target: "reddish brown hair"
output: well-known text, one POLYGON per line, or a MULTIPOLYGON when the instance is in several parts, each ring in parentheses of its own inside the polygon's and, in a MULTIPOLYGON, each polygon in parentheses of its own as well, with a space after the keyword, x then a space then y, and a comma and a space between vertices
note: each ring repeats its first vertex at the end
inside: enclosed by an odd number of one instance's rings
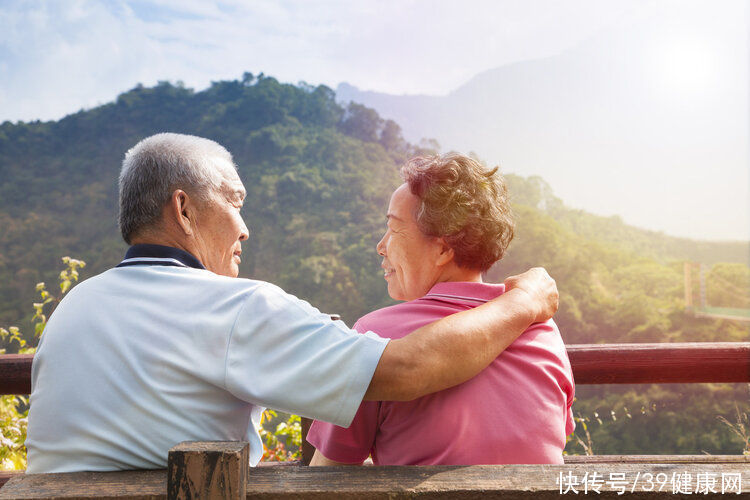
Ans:
POLYGON ((514 235, 514 225, 505 182, 498 172, 498 167, 489 170, 476 160, 456 153, 443 155, 411 158, 401 169, 401 174, 411 191, 420 201, 416 216, 418 226, 425 235, 436 237, 442 237, 454 251, 456 264, 461 267, 485 271, 503 256, 514 235))

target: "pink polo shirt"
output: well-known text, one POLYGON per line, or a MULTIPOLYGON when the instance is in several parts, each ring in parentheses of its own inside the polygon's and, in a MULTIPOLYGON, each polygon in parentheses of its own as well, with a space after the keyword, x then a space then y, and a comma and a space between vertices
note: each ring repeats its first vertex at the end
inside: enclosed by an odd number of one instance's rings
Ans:
MULTIPOLYGON (((479 375, 460 385, 407 402, 363 402, 349 429, 318 421, 313 424, 306 439, 326 457, 342 463, 361 463, 371 454, 375 465, 490 464, 524 464, 563 463, 562 452, 567 437, 575 428, 571 407, 574 396, 574 384, 569 359, 556 325, 551 321, 532 325, 479 375)), ((364 316, 353 327, 360 332, 371 330, 386 338, 401 338, 420 327, 453 313, 472 308, 504 292, 504 285, 464 282, 437 283, 423 298, 378 310, 364 316)))

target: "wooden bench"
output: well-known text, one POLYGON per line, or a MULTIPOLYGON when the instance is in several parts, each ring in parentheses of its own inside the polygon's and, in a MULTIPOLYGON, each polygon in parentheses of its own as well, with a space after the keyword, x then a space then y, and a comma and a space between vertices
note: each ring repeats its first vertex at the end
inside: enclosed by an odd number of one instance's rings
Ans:
MULTIPOLYGON (((209 492, 234 498, 412 498, 416 497, 471 498, 498 496, 505 498, 556 498, 564 494, 592 494, 613 499, 621 491, 634 498, 688 496, 683 490, 690 479, 693 494, 701 485, 713 494, 732 486, 738 476, 742 495, 750 494, 750 456, 663 456, 565 456, 565 465, 432 466, 426 467, 259 467, 248 470, 246 443, 210 443, 183 443, 170 450, 168 470, 95 473, 47 474, 0 473, 0 483, 11 478, 4 487, 0 486, 0 498, 202 498, 209 492)), ((750 343, 683 343, 679 344, 604 344, 567 346, 577 384, 690 383, 718 382, 737 383, 750 382, 750 343)), ((31 355, 0 355, 0 394, 29 394, 31 355)), ((311 449, 303 448, 304 461, 311 459, 311 449)))
POLYGON ((703 484, 707 491, 718 494, 722 491, 750 496, 750 457, 675 457, 671 460, 650 461, 653 457, 611 457, 590 461, 579 460, 561 465, 423 466, 335 467, 247 467, 249 444, 237 442, 187 442, 170 449, 168 470, 18 475, 0 489, 0 499, 21 498, 111 498, 115 499, 136 498, 250 498, 254 499, 347 498, 359 500, 372 499, 431 498, 470 499, 492 497, 534 499, 558 498, 564 494, 595 494, 604 498, 616 498, 621 490, 627 498, 684 497, 694 494, 703 484))

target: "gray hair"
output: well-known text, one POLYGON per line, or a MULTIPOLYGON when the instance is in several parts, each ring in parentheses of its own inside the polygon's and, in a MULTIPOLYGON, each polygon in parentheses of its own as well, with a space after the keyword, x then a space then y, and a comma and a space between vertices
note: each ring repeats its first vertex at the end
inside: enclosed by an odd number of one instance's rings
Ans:
POLYGON ((121 233, 125 241, 130 244, 133 237, 142 230, 153 225, 160 220, 163 208, 168 202, 174 190, 181 189, 200 200, 206 200, 221 187, 223 177, 219 165, 226 163, 236 170, 230 153, 222 146, 211 140, 195 136, 171 133, 160 133, 142 140, 126 153, 119 178, 119 212, 118 221, 121 233))

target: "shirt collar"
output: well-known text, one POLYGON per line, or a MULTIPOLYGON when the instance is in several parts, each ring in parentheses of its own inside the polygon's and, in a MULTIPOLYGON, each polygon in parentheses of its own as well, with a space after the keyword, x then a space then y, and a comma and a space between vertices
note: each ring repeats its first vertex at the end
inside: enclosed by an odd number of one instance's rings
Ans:
POLYGON ((151 244, 137 244, 130 247, 127 252, 123 261, 115 267, 124 267, 138 265, 155 265, 179 267, 187 267, 199 269, 205 269, 201 262, 191 254, 183 250, 173 247, 151 244))
POLYGON ((423 298, 433 298, 446 300, 466 300, 474 302, 485 302, 495 298, 505 292, 505 284, 480 283, 474 282, 442 282, 434 285, 423 298))

